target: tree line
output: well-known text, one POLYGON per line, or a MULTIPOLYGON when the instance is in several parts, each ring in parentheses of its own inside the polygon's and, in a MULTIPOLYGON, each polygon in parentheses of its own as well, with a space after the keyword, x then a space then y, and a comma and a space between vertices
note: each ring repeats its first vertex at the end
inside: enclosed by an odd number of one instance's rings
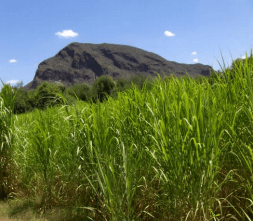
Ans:
POLYGON ((129 89, 134 85, 141 90, 146 81, 150 88, 151 84, 151 81, 147 80, 147 77, 142 75, 137 75, 128 79, 122 78, 118 79, 116 83, 110 76, 105 76, 105 75, 96 79, 96 80, 91 86, 86 83, 75 84, 74 86, 66 87, 61 82, 50 83, 46 81, 40 84, 36 89, 30 90, 26 90, 23 86, 22 82, 17 83, 16 85, 12 86, 8 84, 4 84, 1 90, 0 95, 4 93, 8 88, 12 88, 13 92, 14 102, 14 113, 17 114, 25 113, 31 111, 35 109, 43 109, 48 107, 66 103, 71 104, 79 100, 87 102, 97 102, 98 100, 101 102, 105 101, 108 97, 108 96, 117 97, 117 93, 129 89))
MULTIPOLYGON (((145 86, 146 89, 151 89, 152 85, 152 79, 146 76, 142 75, 136 75, 132 77, 128 78, 119 78, 116 82, 109 76, 103 75, 95 80, 95 82, 91 85, 84 83, 76 84, 73 86, 67 87, 60 82, 50 83, 46 81, 40 84, 36 89, 30 90, 26 90, 23 86, 23 82, 18 82, 16 85, 12 86, 8 84, 3 85, 1 90, 0 95, 4 93, 4 91, 11 87, 13 91, 14 101, 14 113, 17 114, 25 113, 31 111, 35 109, 43 109, 48 107, 57 105, 62 104, 72 104, 77 101, 94 102, 100 101, 101 102, 105 101, 110 96, 116 98, 118 93, 132 88, 133 85, 139 89, 141 89, 145 86)), ((230 68, 225 68, 231 72, 230 78, 233 78, 234 73, 245 67, 243 66, 245 59, 235 59, 230 68)), ((217 78, 222 79, 224 78, 223 74, 224 70, 222 71, 213 71, 208 79, 209 83, 216 82, 217 78)), ((205 78, 201 76, 195 79, 200 82, 205 78)), ((163 76, 164 79, 168 79, 175 77, 172 73, 171 77, 163 76)), ((241 70, 242 73, 246 70, 241 70)), ((187 75, 184 77, 188 77, 187 75)))

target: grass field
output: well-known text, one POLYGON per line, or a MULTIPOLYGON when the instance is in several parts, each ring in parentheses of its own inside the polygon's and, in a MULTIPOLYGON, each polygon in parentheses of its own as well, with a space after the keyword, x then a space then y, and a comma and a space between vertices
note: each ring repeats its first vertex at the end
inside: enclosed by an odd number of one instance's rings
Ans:
POLYGON ((246 61, 237 63, 233 70, 227 68, 221 76, 217 76, 212 81, 204 78, 197 80, 189 78, 157 78, 153 83, 152 89, 139 90, 135 88, 119 93, 117 99, 109 98, 107 102, 92 104, 81 102, 71 105, 49 108, 43 111, 38 110, 17 116, 11 113, 12 95, 11 91, 5 93, 0 101, 0 158, 1 162, 0 177, 2 187, 8 194, 9 203, 21 198, 24 203, 29 202, 39 215, 62 207, 69 215, 81 220, 176 220, 253 220, 253 151, 253 59, 252 54, 244 60, 246 61))

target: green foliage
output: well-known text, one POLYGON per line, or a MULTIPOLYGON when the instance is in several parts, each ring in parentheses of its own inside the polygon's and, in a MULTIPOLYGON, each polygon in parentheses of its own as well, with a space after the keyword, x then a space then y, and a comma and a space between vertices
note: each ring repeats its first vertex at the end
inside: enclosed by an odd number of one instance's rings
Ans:
POLYGON ((23 81, 20 81, 16 83, 13 87, 19 89, 19 88, 23 88, 24 84, 23 86, 23 81))
POLYGON ((102 76, 95 80, 95 81, 92 87, 93 96, 95 99, 96 101, 97 97, 100 101, 103 101, 107 99, 107 96, 110 96, 112 94, 113 90, 114 89, 116 84, 115 83, 111 77, 107 76, 102 76))
MULTIPOLYGON (((188 77, 182 78, 158 78, 147 86, 147 81, 138 83, 123 93, 118 93, 117 99, 109 99, 105 102, 92 103, 76 102, 72 106, 56 107, 19 116, 16 121, 15 161, 19 168, 17 175, 33 195, 43 196, 43 204, 53 203, 54 201, 73 204, 78 208, 83 208, 82 212, 84 216, 94 220, 197 220, 225 220, 229 219, 246 220, 252 212, 252 174, 253 156, 252 152, 253 134, 253 90, 252 83, 253 79, 251 61, 244 62, 243 70, 248 71, 234 73, 233 80, 216 76, 211 81, 203 78, 193 79, 188 77)), ((108 92, 98 79, 95 86, 110 95, 112 88, 108 92)), ((119 81, 116 86, 123 88, 129 84, 125 81, 119 81)), ((229 76, 232 70, 224 70, 224 76, 229 76)))
POLYGON ((125 91, 131 88, 136 87, 141 90, 141 89, 145 88, 145 90, 150 90, 152 88, 153 82, 154 79, 149 78, 143 75, 137 75, 128 79, 122 78, 118 79, 117 83, 116 84, 117 91, 120 92, 125 91))
POLYGON ((117 81, 116 85, 117 91, 123 91, 131 87, 131 86, 128 80, 124 78, 119 78, 117 81))
MULTIPOLYGON (((92 103, 82 102, 39 110, 12 118, 12 130, 8 130, 6 122, 8 114, 6 107, 2 108, 0 126, 4 132, 4 146, 16 153, 12 156, 16 166, 13 170, 17 179, 18 190, 29 193, 31 198, 41 196, 41 207, 46 208, 53 205, 73 205, 79 213, 92 220, 231 220, 250 220, 253 212, 253 168, 253 155, 252 151, 253 137, 253 61, 250 56, 235 73, 229 68, 223 70, 222 77, 217 74, 211 80, 203 78, 193 79, 189 77, 180 78, 170 77, 158 78, 150 83, 146 81, 132 85, 130 89, 118 94, 117 99, 109 99, 105 102, 92 103), (16 136, 14 142, 9 139, 11 133, 16 136)), ((113 89, 109 87, 108 92, 102 83, 110 80, 96 80, 97 97, 99 89, 108 95, 112 94, 113 89)), ((44 95, 51 93, 47 84, 43 90, 35 90, 35 96, 39 92, 44 95)), ((116 86, 124 88, 129 83, 119 82, 116 86)), ((12 95, 11 88, 8 87, 6 94, 12 95)))
POLYGON ((20 88, 15 90, 16 91, 16 95, 14 103, 14 113, 17 114, 24 113, 32 110, 33 109, 31 99, 30 95, 29 97, 29 92, 27 91, 23 88, 20 88))
POLYGON ((66 88, 67 87, 60 82, 59 81, 55 81, 55 83, 53 84, 57 85, 59 92, 60 90, 63 94, 65 92, 66 88))
MULTIPOLYGON (((22 87, 24 83, 20 82, 16 85, 12 87, 16 94, 16 97, 14 103, 14 113, 17 114, 24 113, 32 110, 35 108, 42 109, 49 106, 53 106, 57 104, 62 103, 62 97, 68 104, 72 104, 76 102, 76 100, 81 100, 86 102, 91 101, 96 101, 97 98, 101 101, 105 100, 108 96, 117 97, 117 93, 120 92, 125 91, 132 88, 134 84, 137 88, 142 89, 145 84, 145 89, 152 89, 152 82, 147 78, 143 76, 135 76, 129 79, 119 79, 116 84, 111 77, 103 76, 97 79, 91 87, 87 83, 73 85, 67 89, 63 84, 59 82, 55 82, 55 84, 45 82, 40 85, 34 90, 27 91, 22 87)), ((9 88, 10 86, 4 86, 9 88)))
POLYGON ((16 94, 10 85, 3 85, 3 88, 1 89, 0 96, 0 200, 5 198, 8 196, 6 195, 10 193, 10 186, 11 188, 13 184, 11 181, 11 172, 10 168, 12 167, 12 161, 13 151, 12 147, 14 135, 15 135, 13 131, 13 116, 14 102, 16 94))
POLYGON ((46 107, 53 106, 57 104, 61 103, 61 96, 57 95, 62 92, 62 86, 60 85, 53 84, 46 82, 45 82, 38 86, 39 87, 35 90, 34 95, 35 107, 41 109, 45 108, 46 107))
POLYGON ((233 61, 230 69, 234 76, 237 73, 242 73, 242 75, 243 75, 247 74, 244 72, 248 72, 252 67, 253 63, 253 57, 252 50, 250 56, 243 59, 241 58, 239 58, 233 61))
POLYGON ((3 101, 5 107, 10 110, 13 111, 14 107, 14 102, 16 94, 15 93, 12 87, 8 84, 4 84, 2 88, 0 93, 0 97, 2 97, 3 101))
POLYGON ((76 97, 80 100, 85 101, 89 101, 91 98, 91 90, 89 85, 85 83, 81 84, 76 84, 73 86, 68 88, 67 91, 68 94, 74 97, 76 97))
POLYGON ((147 80, 147 77, 142 75, 135 75, 137 76, 132 76, 134 77, 130 78, 130 82, 134 84, 137 88, 142 89, 143 86, 145 81, 147 80))

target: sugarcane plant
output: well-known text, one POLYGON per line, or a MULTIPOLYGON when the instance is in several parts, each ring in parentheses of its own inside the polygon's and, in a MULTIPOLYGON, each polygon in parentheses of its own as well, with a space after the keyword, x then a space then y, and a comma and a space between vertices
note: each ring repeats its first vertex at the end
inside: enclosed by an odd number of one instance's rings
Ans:
POLYGON ((13 132, 12 134, 13 126, 13 114, 14 106, 15 94, 13 90, 10 85, 4 85, 3 80, 2 82, 3 86, 0 95, 0 200, 6 199, 11 190, 10 189, 9 187, 11 186, 10 179, 12 154, 12 150, 13 132))

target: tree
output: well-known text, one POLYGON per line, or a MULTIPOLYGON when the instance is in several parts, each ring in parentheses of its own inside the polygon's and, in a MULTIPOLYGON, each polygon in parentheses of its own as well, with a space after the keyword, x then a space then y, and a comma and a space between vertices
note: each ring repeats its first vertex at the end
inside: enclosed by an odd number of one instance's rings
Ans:
POLYGON ((14 86, 14 88, 22 88, 23 86, 23 81, 18 81, 14 86))
POLYGON ((60 103, 62 99, 59 95, 62 91, 61 90, 61 85, 52 84, 52 83, 45 82, 38 86, 38 87, 35 91, 34 95, 35 107, 41 109, 42 109, 49 106, 53 106, 60 103))
POLYGON ((20 89, 16 89, 16 96, 14 102, 14 113, 17 114, 24 113, 33 109, 28 91, 27 91, 23 88, 18 88, 20 89))
POLYGON ((89 85, 85 83, 81 84, 76 84, 68 89, 68 94, 69 94, 74 97, 78 97, 77 98, 83 101, 88 101, 90 99, 91 95, 91 90, 89 85))
POLYGON ((137 76, 132 76, 134 77, 130 78, 130 83, 131 81, 134 85, 135 84, 136 87, 141 90, 143 88, 144 84, 147 79, 147 77, 143 75, 135 75, 137 76))
POLYGON ((94 82, 92 89, 94 98, 96 99, 97 98, 101 101, 105 100, 109 94, 109 97, 112 94, 113 90, 114 89, 116 84, 115 83, 111 77, 105 75, 100 77, 94 82))

